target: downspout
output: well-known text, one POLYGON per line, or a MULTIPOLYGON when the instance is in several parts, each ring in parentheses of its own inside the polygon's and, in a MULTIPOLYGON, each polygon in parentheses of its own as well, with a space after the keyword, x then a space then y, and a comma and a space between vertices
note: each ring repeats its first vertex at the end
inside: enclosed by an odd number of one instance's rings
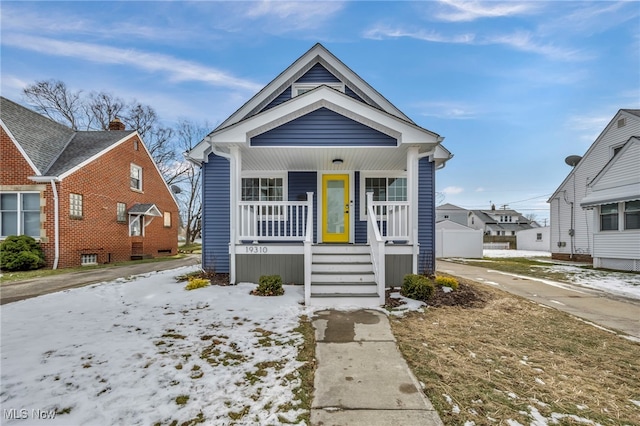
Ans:
POLYGON ((50 181, 52 188, 54 203, 54 257, 53 270, 57 269, 58 264, 59 260, 59 199, 56 184, 56 179, 52 178, 50 181))
POLYGON ((59 233, 59 198, 56 183, 60 181, 58 177, 54 176, 32 176, 28 178, 34 182, 41 183, 51 183, 54 203, 54 260, 53 264, 52 269, 57 269, 59 261, 60 254, 59 233))

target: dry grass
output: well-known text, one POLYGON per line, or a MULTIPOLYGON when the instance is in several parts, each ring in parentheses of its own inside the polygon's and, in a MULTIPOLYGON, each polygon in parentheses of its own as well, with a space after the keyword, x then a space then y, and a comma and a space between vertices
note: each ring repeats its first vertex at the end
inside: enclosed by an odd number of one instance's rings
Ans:
POLYGON ((475 425, 508 424, 509 419, 525 425, 533 424, 531 414, 537 411, 551 424, 595 424, 579 422, 586 419, 605 425, 640 425, 640 406, 630 400, 640 401, 640 345, 589 325, 563 313, 492 288, 461 280, 461 284, 475 290, 484 302, 475 308, 453 307, 430 308, 423 312, 392 320, 392 327, 402 352, 446 425, 462 425, 471 420, 475 425), (555 416, 558 423, 552 422, 553 413, 561 414, 555 416))

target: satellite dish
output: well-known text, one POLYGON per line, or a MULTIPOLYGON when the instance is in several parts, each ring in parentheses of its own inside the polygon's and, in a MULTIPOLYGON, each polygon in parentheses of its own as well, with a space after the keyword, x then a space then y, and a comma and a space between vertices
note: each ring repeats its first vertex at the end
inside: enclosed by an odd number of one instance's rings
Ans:
POLYGON ((175 185, 171 185, 171 189, 173 193, 178 194, 182 193, 181 192, 181 188, 179 186, 175 185))
POLYGON ((575 155, 571 155, 565 158, 565 163, 570 166, 573 167, 574 167, 581 161, 582 157, 583 156, 575 155))

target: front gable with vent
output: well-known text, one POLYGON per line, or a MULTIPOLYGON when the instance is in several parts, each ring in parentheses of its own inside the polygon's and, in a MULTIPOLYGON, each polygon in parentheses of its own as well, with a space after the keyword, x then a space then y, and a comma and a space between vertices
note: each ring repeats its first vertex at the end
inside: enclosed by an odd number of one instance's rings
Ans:
MULTIPOLYGON (((285 282, 305 283, 305 300, 310 301, 309 286, 317 273, 310 273, 306 263, 320 245, 340 243, 349 245, 344 250, 368 250, 372 241, 393 242, 382 256, 390 269, 376 269, 376 285, 398 285, 404 274, 419 271, 432 271, 435 266, 435 170, 442 167, 453 155, 441 145, 443 137, 416 124, 322 46, 318 44, 302 56, 202 140, 187 157, 203 167, 203 266, 218 272, 229 272, 231 282, 256 281, 261 274, 279 274, 285 282), (371 216, 368 212, 368 204, 377 209, 371 216), (372 229, 379 229, 377 236, 372 236, 372 229), (371 203, 367 202, 368 192, 373 197, 371 203)), ((385 291, 378 291, 373 299, 376 305, 385 291)), ((359 276, 356 281, 370 281, 367 276, 359 276)))

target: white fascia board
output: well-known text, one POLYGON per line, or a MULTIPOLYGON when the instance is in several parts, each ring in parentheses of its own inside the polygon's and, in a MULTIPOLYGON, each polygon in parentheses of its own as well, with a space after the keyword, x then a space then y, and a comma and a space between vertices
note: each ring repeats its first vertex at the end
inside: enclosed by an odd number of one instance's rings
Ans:
POLYGON ((436 134, 388 113, 363 103, 326 86, 321 86, 313 90, 275 107, 235 124, 211 133, 206 139, 213 144, 247 144, 251 136, 263 133, 322 107, 327 108, 398 139, 400 143, 422 143, 437 144, 443 139, 436 134))
POLYGON ((19 144, 14 136, 5 124, 3 120, 0 119, 0 124, 2 128, 7 134, 15 146, 32 169, 34 173, 39 176, 42 174, 35 165, 30 158, 26 153, 20 144, 19 144))
POLYGON ((329 70, 334 73, 344 83, 348 82, 353 84, 355 90, 359 89, 365 96, 391 114, 411 122, 409 118, 336 57, 320 44, 316 44, 261 90, 221 124, 216 128, 220 129, 240 122, 243 118, 276 92, 280 93, 284 89, 294 82, 298 74, 309 69, 317 62, 328 66, 329 70))

